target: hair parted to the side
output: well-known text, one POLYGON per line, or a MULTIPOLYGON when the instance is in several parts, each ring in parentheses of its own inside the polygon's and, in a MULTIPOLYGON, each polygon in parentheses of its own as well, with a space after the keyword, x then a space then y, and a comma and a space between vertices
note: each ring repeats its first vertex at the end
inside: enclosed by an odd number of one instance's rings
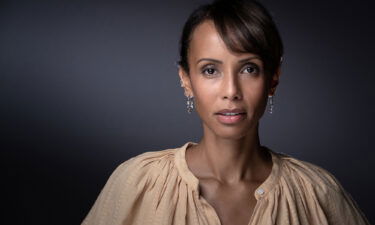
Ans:
POLYGON ((256 1, 250 0, 217 0, 212 3, 203 5, 194 10, 187 20, 183 28, 182 35, 180 41, 180 59, 178 63, 189 75, 188 53, 189 51, 189 46, 192 34, 197 26, 206 20, 212 20, 217 31, 229 49, 234 52, 243 53, 251 53, 259 55, 263 62, 266 74, 273 75, 281 64, 281 60, 283 53, 283 44, 277 28, 270 14, 261 4, 256 1))

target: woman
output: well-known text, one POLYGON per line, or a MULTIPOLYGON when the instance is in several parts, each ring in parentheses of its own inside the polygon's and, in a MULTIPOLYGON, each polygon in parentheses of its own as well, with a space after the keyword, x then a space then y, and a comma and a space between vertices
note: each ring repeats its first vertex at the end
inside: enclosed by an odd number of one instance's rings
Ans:
POLYGON ((269 98, 272 112, 272 99, 279 81, 283 50, 281 39, 273 21, 268 12, 256 1, 220 0, 200 7, 191 14, 184 27, 180 43, 179 75, 185 92, 189 113, 195 108, 203 123, 203 136, 199 143, 189 142, 178 148, 144 153, 128 160, 119 166, 112 174, 85 220, 83 224, 223 224, 239 225, 254 224, 368 224, 366 219, 350 196, 330 173, 314 165, 272 151, 260 144, 258 133, 258 125, 267 105, 269 98))

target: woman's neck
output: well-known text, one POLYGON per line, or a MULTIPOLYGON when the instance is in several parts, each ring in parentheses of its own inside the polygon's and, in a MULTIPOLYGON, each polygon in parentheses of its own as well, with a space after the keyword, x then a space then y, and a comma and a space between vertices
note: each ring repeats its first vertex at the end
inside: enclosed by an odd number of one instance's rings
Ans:
POLYGON ((266 171, 272 167, 272 161, 269 156, 260 145, 258 130, 258 125, 253 129, 249 130, 248 134, 239 139, 230 139, 222 138, 205 129, 203 137, 196 147, 195 154, 198 159, 201 163, 200 167, 204 171, 205 177, 210 177, 216 179, 220 182, 231 184, 246 181, 256 181, 264 179, 264 174, 260 171, 266 171))

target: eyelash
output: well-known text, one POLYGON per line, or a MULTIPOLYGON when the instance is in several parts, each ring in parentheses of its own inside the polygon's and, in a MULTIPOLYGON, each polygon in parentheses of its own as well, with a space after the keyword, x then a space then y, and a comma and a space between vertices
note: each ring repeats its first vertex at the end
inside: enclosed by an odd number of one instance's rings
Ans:
POLYGON ((249 63, 245 65, 245 69, 250 68, 254 68, 255 72, 252 73, 257 74, 261 71, 260 70, 259 67, 255 64, 251 63, 249 63))
POLYGON ((217 70, 211 66, 208 66, 202 70, 202 74, 209 76, 213 76, 215 74, 207 74, 206 72, 211 69, 215 71, 217 70))
MULTIPOLYGON (((254 68, 255 72, 251 73, 253 74, 258 74, 259 72, 259 67, 255 64, 251 63, 247 63, 245 66, 245 68, 241 71, 243 71, 249 68, 254 68)), ((202 70, 202 74, 209 76, 212 76, 216 74, 207 74, 206 72, 210 69, 214 70, 214 72, 218 72, 217 71, 214 67, 211 66, 213 65, 208 65, 207 67, 202 70)), ((248 72, 250 73, 252 72, 248 72)))

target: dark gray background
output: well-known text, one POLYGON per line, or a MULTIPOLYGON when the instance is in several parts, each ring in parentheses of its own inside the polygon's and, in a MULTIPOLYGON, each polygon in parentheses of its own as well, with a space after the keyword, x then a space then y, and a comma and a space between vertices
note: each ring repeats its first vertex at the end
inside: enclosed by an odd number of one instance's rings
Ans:
MULTIPOLYGON (((0 121, 2 178, 2 205, 5 209, 5 224, 79 224, 91 207, 108 177, 118 164, 143 152, 178 147, 189 141, 198 141, 201 134, 200 121, 196 114, 190 115, 185 110, 185 98, 179 83, 175 62, 178 58, 178 41, 183 24, 191 10, 204 1, 171 0, 161 2, 140 0, 136 1, 0 1, 0 98, 1 102, 0 121)), ((279 1, 263 0, 264 5, 271 11, 279 27, 285 46, 285 60, 280 85, 275 98, 275 110, 272 116, 266 114, 261 121, 261 142, 270 148, 319 165, 333 173, 350 193, 371 221, 375 221, 372 206, 375 201, 374 164, 374 94, 372 90, 374 82, 374 8, 370 6, 370 1, 327 1, 323 0, 307 1, 279 1)))

